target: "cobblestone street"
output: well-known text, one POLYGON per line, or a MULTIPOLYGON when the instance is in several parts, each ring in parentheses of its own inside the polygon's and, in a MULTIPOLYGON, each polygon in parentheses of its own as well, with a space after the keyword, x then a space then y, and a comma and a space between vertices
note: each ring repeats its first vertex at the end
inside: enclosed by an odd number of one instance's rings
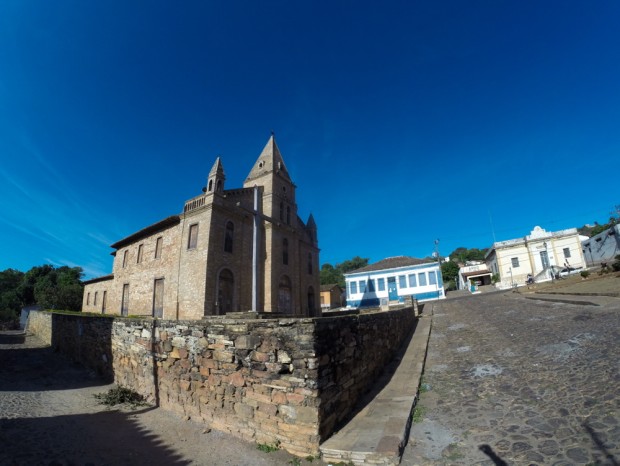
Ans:
POLYGON ((433 304, 434 316, 420 398, 402 465, 576 465, 616 465, 620 463, 620 299, 616 297, 590 296, 540 295, 504 292, 478 295, 433 304))

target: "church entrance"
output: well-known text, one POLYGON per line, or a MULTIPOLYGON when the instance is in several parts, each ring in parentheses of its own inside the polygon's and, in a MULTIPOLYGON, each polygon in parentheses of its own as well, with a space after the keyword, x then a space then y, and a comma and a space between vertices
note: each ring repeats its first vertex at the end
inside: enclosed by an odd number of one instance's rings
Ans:
POLYGON ((281 279, 279 284, 278 295, 278 312, 286 314, 290 314, 292 311, 292 291, 291 282, 287 275, 283 275, 281 279))
POLYGON ((217 312, 215 313, 222 315, 233 311, 234 280, 233 273, 228 269, 223 269, 220 273, 218 279, 217 306, 217 312))

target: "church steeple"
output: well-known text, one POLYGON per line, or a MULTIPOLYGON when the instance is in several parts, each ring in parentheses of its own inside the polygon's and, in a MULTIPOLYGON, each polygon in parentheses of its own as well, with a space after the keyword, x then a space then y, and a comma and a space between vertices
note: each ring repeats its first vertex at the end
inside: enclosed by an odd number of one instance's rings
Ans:
POLYGON ((309 234, 313 244, 316 245, 318 242, 317 232, 317 228, 316 223, 312 214, 310 214, 306 224, 306 229, 308 233, 309 234))
POLYGON ((214 192, 223 192, 224 188, 225 175, 222 163, 218 156, 208 176, 206 191, 207 193, 214 192))
POLYGON ((250 182, 255 179, 270 173, 277 174, 284 178, 288 182, 292 183, 279 149, 276 143, 273 132, 262 151, 245 181, 246 186, 252 183, 250 182))

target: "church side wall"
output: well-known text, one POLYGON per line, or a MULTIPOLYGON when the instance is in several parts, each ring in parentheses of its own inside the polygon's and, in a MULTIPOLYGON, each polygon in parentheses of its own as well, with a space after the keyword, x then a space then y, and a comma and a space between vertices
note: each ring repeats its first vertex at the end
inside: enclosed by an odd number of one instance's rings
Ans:
POLYGON ((153 316, 154 285, 156 279, 164 279, 164 318, 176 318, 177 265, 179 252, 180 226, 176 225, 118 249, 114 260, 113 271, 114 278, 109 280, 87 284, 84 292, 83 311, 111 314, 121 314, 123 287, 129 285, 128 314, 140 316, 153 316), (162 250, 159 258, 155 258, 156 240, 162 237, 162 250), (139 247, 142 246, 141 259, 138 263, 139 247), (105 290, 105 310, 103 306, 103 294, 105 290), (97 291, 97 304, 94 303, 94 295, 97 291), (127 255, 125 260, 125 250, 127 255))
MULTIPOLYGON (((349 414, 360 397, 365 393, 411 334, 415 321, 413 309, 402 309, 394 311, 324 318, 241 320, 212 317, 202 321, 181 321, 96 318, 71 315, 52 315, 51 319, 40 319, 39 332, 47 321, 51 327, 52 346, 73 359, 106 375, 113 372, 115 382, 139 392, 166 409, 252 442, 272 444, 278 441, 283 449, 301 456, 318 454, 320 442, 327 439, 349 414)), ((36 319, 37 312, 31 312, 31 319, 36 319)))

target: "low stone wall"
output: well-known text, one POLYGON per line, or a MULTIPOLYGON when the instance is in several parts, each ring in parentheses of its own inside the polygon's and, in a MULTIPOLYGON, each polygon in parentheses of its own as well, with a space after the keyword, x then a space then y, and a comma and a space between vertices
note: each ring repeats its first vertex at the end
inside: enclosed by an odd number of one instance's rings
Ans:
POLYGON ((52 341, 52 314, 44 312, 32 311, 29 314, 26 326, 26 331, 35 335, 46 344, 51 345, 52 341))
POLYGON ((415 323, 414 311, 410 308, 386 312, 319 318, 285 319, 212 319, 200 321, 172 321, 98 318, 31 312, 30 332, 45 334, 43 319, 38 314, 45 314, 52 334, 51 344, 61 352, 105 375, 112 375, 118 384, 129 387, 146 396, 163 408, 205 423, 212 427, 258 443, 276 443, 293 454, 305 455, 318 453, 319 444, 330 436, 336 427, 350 415, 355 405, 410 335, 415 323))

